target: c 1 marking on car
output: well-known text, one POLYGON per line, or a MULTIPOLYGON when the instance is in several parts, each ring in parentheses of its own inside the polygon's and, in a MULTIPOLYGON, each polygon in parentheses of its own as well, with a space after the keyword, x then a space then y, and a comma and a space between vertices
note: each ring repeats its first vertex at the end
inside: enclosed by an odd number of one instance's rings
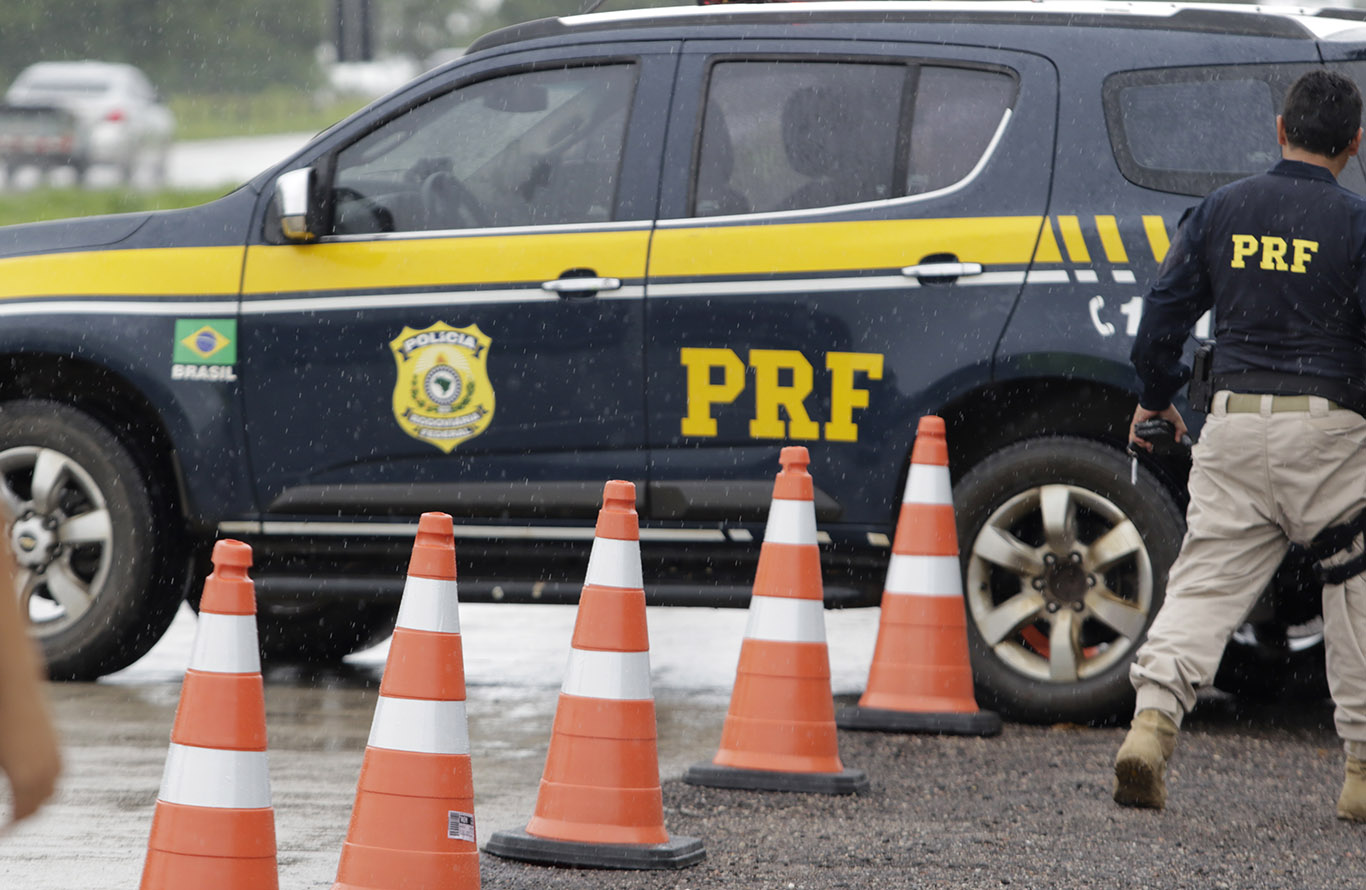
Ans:
MULTIPOLYGON (((830 441, 857 442, 858 432, 853 410, 870 407, 870 391, 856 386, 856 374, 864 374, 870 380, 882 380, 884 355, 875 353, 831 352, 825 354, 825 368, 830 371, 830 419, 822 426, 811 419, 804 404, 813 390, 814 366, 802 353, 792 350, 753 349, 748 354, 748 368, 754 372, 754 416, 748 426, 750 439, 819 439, 830 441), (786 370, 791 382, 780 383, 780 375, 786 370), (786 412, 787 422, 779 415, 780 408, 786 412)), ((746 388, 746 364, 729 348, 681 348, 680 363, 686 368, 687 414, 680 422, 683 436, 717 437, 719 427, 711 412, 713 405, 732 403, 746 388), (715 369, 720 371, 720 382, 713 382, 715 369)))
POLYGON ((232 319, 175 319, 171 379, 178 380, 231 382, 237 379, 233 366, 237 359, 236 334, 236 320, 232 319))
MULTIPOLYGON (((1131 338, 1137 335, 1144 307, 1144 299, 1140 296, 1133 296, 1118 306, 1118 310, 1125 318, 1124 333, 1131 338)), ((1098 334, 1105 338, 1116 334, 1116 325, 1101 315, 1106 306, 1106 299, 1100 295, 1095 295, 1089 300, 1088 309, 1091 322, 1098 334)), ((1208 310, 1197 320, 1194 331, 1196 338, 1205 339, 1211 335, 1212 315, 1208 310)))
POLYGON ((390 344, 397 366, 397 377, 392 400, 393 414, 399 426, 405 433, 449 453, 459 444, 484 432, 492 422, 496 397, 487 370, 486 361, 491 339, 475 325, 456 329, 441 321, 420 330, 406 327, 390 344))
POLYGON ((456 811, 448 811, 448 838, 470 842, 476 842, 474 814, 456 811))

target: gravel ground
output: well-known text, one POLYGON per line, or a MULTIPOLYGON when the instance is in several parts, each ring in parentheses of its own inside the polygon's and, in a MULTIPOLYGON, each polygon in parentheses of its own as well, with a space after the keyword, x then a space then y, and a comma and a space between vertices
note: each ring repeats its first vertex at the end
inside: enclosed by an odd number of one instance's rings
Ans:
MULTIPOLYGON (((677 780, 687 766, 716 752, 745 615, 694 610, 661 611, 650 633, 667 829, 705 842, 706 860, 690 869, 660 872, 548 868, 482 855, 482 887, 563 890, 827 890, 831 888, 1335 888, 1366 887, 1366 826, 1341 823, 1332 815, 1343 763, 1327 703, 1310 701, 1253 707, 1219 694, 1204 695, 1183 733, 1171 766, 1169 809, 1160 812, 1121 809, 1110 801, 1110 765, 1124 733, 1120 728, 1006 725, 1001 736, 986 739, 843 732, 839 737, 844 763, 867 772, 872 788, 856 797, 733 791, 688 786, 677 780)), ((195 627, 188 615, 141 665, 98 684, 55 684, 50 691, 64 739, 67 770, 57 796, 38 816, 0 838, 0 890, 95 890, 137 886, 174 713, 195 627)), ((269 671, 266 693, 281 889, 333 887, 384 662, 378 651, 332 672, 269 671)), ((558 606, 497 606, 462 613, 468 640, 466 663, 479 840, 525 825, 535 804, 574 614, 558 606)), ((831 617, 840 705, 850 704, 868 669, 850 653, 870 651, 875 615, 831 617)))
POLYGON ((866 770, 872 786, 868 793, 847 797, 721 790, 664 782, 665 825, 672 834, 702 837, 708 857, 694 868, 661 872, 591 870, 534 866, 483 854, 483 888, 777 888, 781 890, 881 887, 1026 888, 1342 888, 1366 884, 1366 827, 1337 821, 1332 808, 1341 782, 1342 757, 1327 704, 1249 706, 1212 693, 1188 720, 1170 767, 1168 808, 1161 812, 1122 809, 1110 801, 1110 764, 1124 732, 1118 728, 1006 726, 1001 736, 987 739, 840 732, 841 756, 846 766, 866 770))

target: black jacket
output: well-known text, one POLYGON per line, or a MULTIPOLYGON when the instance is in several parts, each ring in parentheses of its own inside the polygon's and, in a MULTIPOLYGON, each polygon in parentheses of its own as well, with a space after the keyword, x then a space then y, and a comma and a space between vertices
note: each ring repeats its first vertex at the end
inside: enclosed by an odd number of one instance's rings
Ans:
POLYGON ((1323 395, 1366 414, 1366 200, 1339 186, 1326 168, 1284 159, 1266 173, 1244 179, 1214 191, 1183 221, 1148 295, 1131 357, 1142 383, 1140 405, 1153 411, 1166 408, 1191 371, 1180 361, 1184 343, 1201 314, 1214 307, 1215 387, 1242 392, 1323 395))

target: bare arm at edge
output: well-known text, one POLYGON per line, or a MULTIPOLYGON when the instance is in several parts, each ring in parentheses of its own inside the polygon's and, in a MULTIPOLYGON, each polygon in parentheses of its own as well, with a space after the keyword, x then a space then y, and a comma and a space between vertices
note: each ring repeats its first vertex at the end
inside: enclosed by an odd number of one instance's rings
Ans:
POLYGON ((9 534, 12 518, 4 505, 0 503, 0 769, 8 778, 13 796, 13 812, 7 825, 31 816, 53 793, 62 766, 56 735, 43 693, 43 668, 35 645, 27 636, 25 621, 19 610, 15 582, 17 570, 9 534))

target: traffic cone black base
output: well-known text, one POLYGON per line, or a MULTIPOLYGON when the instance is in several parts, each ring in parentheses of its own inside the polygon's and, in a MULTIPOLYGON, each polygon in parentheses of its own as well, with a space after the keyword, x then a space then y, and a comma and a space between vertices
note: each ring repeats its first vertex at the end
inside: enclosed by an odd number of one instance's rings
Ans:
POLYGON ((840 729, 951 735, 994 736, 1001 732, 1002 722, 998 714, 988 711, 965 713, 919 713, 853 706, 836 711, 836 724, 840 729))
POLYGON ((486 852, 505 858, 546 865, 631 870, 658 870, 687 868, 705 859, 705 850, 701 839, 671 834, 669 842, 650 845, 622 844, 599 844, 563 841, 533 836, 522 830, 508 830, 494 833, 484 847, 486 852))
POLYGON ((827 794, 853 794, 869 790, 869 782, 863 770, 847 768, 835 773, 806 773, 759 770, 722 766, 709 762, 691 765, 683 777, 683 782, 694 785, 732 789, 827 794))

